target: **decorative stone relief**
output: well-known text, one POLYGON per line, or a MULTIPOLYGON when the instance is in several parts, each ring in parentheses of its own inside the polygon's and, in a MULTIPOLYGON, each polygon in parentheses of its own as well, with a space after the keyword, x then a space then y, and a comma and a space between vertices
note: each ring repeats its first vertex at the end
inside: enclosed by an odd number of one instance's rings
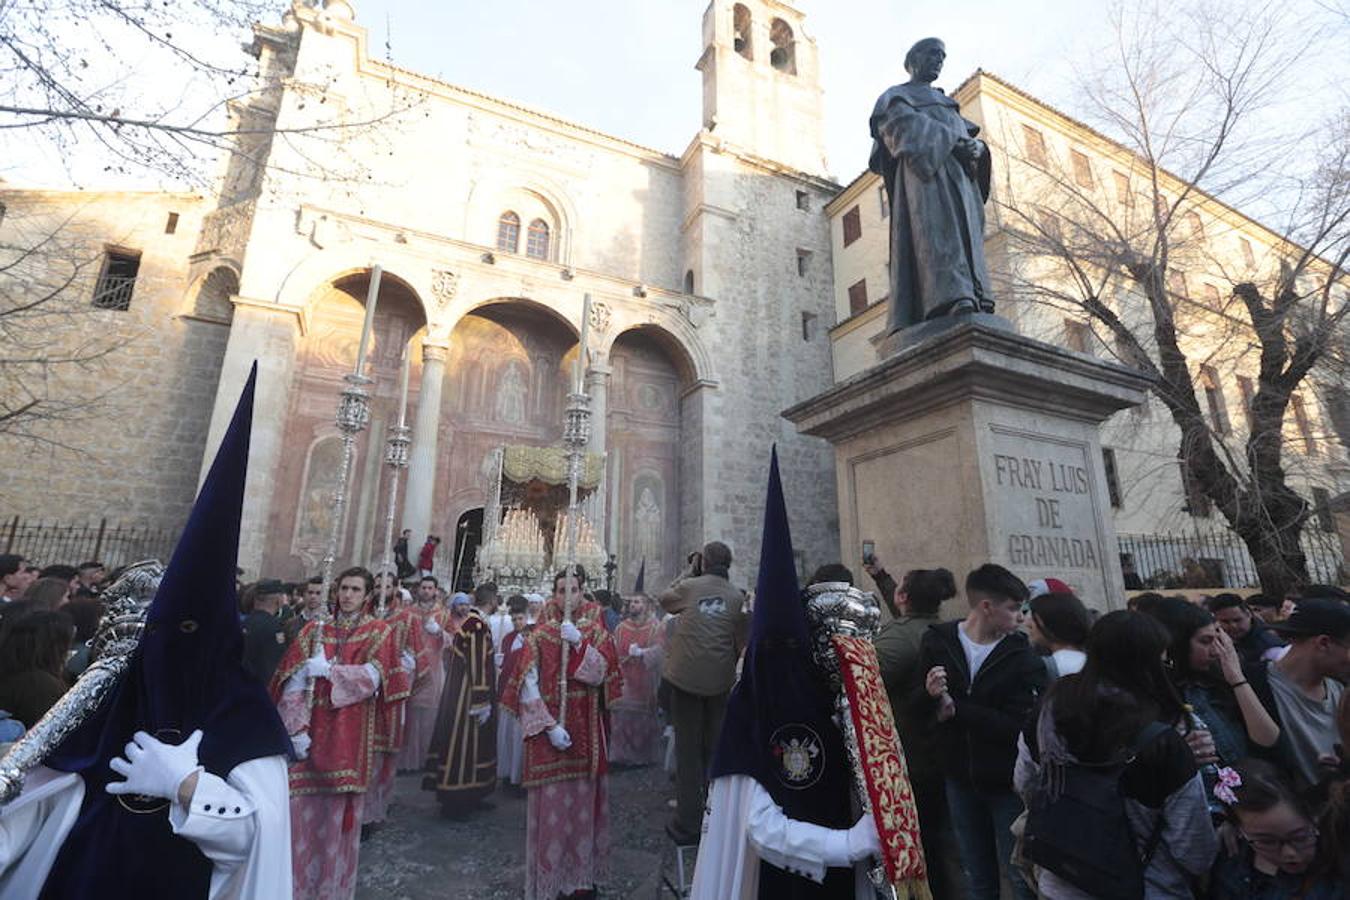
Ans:
POLYGON ((598 334, 603 335, 608 331, 612 316, 610 306, 603 301, 593 302, 590 309, 589 327, 598 334))
POLYGON ((431 291, 438 311, 443 311, 453 300, 456 294, 459 277, 457 273, 447 270, 433 270, 433 277, 431 291))
POLYGON ((250 200, 217 209, 204 217, 195 253, 216 252, 221 255, 242 261, 248 230, 254 213, 255 201, 250 200))
POLYGON ((503 369, 497 389, 495 407, 495 417, 500 424, 520 425, 525 422, 527 414, 527 398, 528 390, 519 362, 509 361, 503 369))

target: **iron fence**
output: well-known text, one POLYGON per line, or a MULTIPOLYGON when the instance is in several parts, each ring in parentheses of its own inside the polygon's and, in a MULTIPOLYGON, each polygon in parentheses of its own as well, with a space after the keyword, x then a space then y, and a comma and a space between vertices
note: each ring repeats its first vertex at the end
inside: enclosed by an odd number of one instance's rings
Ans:
POLYGON ((17 553, 38 566, 57 564, 78 565, 84 561, 97 560, 110 569, 147 558, 156 558, 167 562, 177 540, 177 531, 146 525, 127 525, 109 522, 105 517, 96 523, 78 524, 65 524, 26 520, 17 515, 4 521, 0 535, 0 545, 5 553, 17 553))
MULTIPOLYGON (((1151 589, 1206 588, 1255 588, 1260 586, 1256 566, 1244 543, 1235 534, 1228 532, 1189 535, 1167 534, 1139 535, 1118 535, 1118 548, 1123 560, 1128 556, 1144 585, 1151 589)), ((1341 579, 1344 563, 1337 547, 1319 540, 1318 535, 1305 533, 1302 548, 1306 556, 1309 576, 1312 583, 1338 584, 1341 579)))

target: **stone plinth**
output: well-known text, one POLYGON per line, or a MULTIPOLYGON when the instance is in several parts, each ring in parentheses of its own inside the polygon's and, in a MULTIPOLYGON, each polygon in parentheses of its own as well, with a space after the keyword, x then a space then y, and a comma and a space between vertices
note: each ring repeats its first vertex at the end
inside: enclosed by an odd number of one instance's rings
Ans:
POLYGON ((1099 609, 1123 607, 1123 586, 1098 434, 1099 424, 1114 412, 1143 402, 1147 382, 1142 373, 981 323, 974 318, 912 346, 783 414, 802 432, 830 440, 836 452, 842 561, 857 570, 863 541, 875 541, 879 559, 896 578, 909 568, 948 567, 960 582, 966 572, 987 560, 1006 566, 1025 579, 1053 576, 1068 582, 1088 604, 1099 609))

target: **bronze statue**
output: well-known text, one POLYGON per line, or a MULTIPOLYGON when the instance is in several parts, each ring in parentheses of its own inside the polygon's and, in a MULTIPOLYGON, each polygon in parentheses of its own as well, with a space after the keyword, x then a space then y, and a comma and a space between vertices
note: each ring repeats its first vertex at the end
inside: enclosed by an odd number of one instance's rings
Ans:
POLYGON ((991 174, 988 147, 976 137, 980 128, 959 114, 959 103, 931 85, 940 74, 946 54, 942 40, 931 37, 917 42, 905 55, 904 66, 911 80, 887 89, 878 100, 869 123, 874 143, 868 167, 883 177, 890 211, 891 267, 889 334, 941 316, 994 311, 983 247, 984 201, 988 198, 991 174))

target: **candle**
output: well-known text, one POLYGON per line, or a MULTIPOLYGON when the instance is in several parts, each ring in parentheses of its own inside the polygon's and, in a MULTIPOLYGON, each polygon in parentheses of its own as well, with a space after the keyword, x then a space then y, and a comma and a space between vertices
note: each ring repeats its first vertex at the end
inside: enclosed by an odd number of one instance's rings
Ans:
POLYGON ((356 363, 353 372, 358 375, 362 374, 373 327, 373 321, 382 273, 382 267, 378 264, 373 264, 370 274, 369 287, 366 302, 365 314, 356 363))
POLYGON ((588 332, 591 304, 591 296, 588 292, 584 296, 578 356, 574 367, 576 387, 576 393, 584 393, 583 369, 588 345, 588 332))
POLYGON ((400 396, 398 410, 398 426, 403 427, 406 423, 406 412, 409 388, 410 372, 412 349, 410 344, 404 347, 403 362, 401 377, 400 396))

